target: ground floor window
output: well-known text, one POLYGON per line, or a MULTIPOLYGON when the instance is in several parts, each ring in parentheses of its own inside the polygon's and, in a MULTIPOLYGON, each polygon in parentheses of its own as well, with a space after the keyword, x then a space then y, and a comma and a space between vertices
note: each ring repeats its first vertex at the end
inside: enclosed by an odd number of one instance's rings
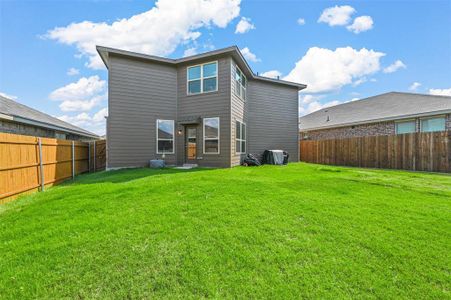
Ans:
POLYGON ((239 122, 241 121, 236 121, 236 128, 235 132, 236 136, 236 146, 235 150, 237 154, 241 154, 246 153, 246 127, 245 123, 239 122))
POLYGON ((411 133, 416 132, 416 124, 415 120, 412 120, 408 121, 396 122, 396 134, 400 134, 411 133))
POLYGON ((162 120, 158 119, 157 122, 157 154, 173 154, 174 152, 174 120, 162 120))
POLYGON ((220 126, 219 117, 215 117, 211 118, 203 118, 203 146, 204 154, 219 154, 219 134, 220 126))
POLYGON ((426 132, 443 131, 445 130, 445 117, 437 117, 433 118, 421 119, 420 128, 422 132, 426 132))

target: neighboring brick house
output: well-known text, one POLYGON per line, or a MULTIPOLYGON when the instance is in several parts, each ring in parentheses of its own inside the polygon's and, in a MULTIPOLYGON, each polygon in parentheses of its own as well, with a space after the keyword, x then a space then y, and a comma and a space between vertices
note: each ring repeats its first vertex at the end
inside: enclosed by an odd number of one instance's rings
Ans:
POLYGON ((300 138, 313 140, 332 139, 367 136, 388 135, 416 132, 439 131, 451 130, 451 97, 397 92, 383 94, 326 108, 317 111, 300 118, 300 138))
POLYGON ((6 97, 0 96, 0 132, 24 135, 62 139, 71 140, 90 140, 99 139, 100 137, 95 134, 78 127, 26 106, 6 97))

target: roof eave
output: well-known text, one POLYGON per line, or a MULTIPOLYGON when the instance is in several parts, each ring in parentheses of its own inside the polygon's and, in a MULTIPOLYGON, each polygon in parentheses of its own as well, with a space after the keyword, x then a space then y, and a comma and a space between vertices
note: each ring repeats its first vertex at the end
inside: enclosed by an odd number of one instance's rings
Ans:
POLYGON ((2 114, 1 116, 0 114, 0 119, 4 119, 15 122, 31 125, 44 128, 66 132, 86 137, 97 138, 97 139, 101 138, 97 135, 93 133, 83 132, 70 129, 46 123, 17 116, 6 115, 2 114), (3 117, 6 116, 6 118, 3 117))
POLYGON ((252 77, 252 79, 265 81, 277 84, 287 85, 291 86, 296 87, 300 90, 305 89, 308 85, 292 82, 276 79, 255 75, 244 57, 238 47, 235 45, 229 47, 211 51, 186 57, 177 59, 172 59, 156 56, 138 53, 130 51, 123 50, 101 46, 96 46, 96 49, 105 65, 107 68, 109 67, 108 62, 109 53, 115 53, 113 54, 128 56, 143 59, 150 60, 162 63, 166 63, 174 65, 181 63, 189 62, 195 60, 206 58, 211 56, 220 55, 228 53, 232 54, 236 54, 242 65, 244 65, 246 69, 246 73, 252 77))
MULTIPOLYGON (((401 120, 410 119, 408 118, 424 117, 451 113, 450 109, 434 111, 424 113, 404 115, 390 117, 367 120, 364 120, 356 122, 343 123, 334 125, 314 127, 308 128, 304 128, 300 127, 300 131, 304 132, 307 131, 324 130, 328 129, 345 127, 357 125, 377 123, 381 122, 401 120)), ((300 124, 302 122, 300 119, 300 124)))

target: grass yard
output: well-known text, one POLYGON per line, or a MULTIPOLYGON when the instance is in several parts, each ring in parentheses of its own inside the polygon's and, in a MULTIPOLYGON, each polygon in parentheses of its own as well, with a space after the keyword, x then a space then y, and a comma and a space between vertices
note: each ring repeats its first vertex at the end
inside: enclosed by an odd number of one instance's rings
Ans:
POLYGON ((451 298, 451 175, 346 168, 297 163, 283 167, 267 166, 255 168, 236 167, 232 169, 164 170, 137 169, 97 173, 79 176, 75 182, 54 187, 43 193, 36 193, 0 207, 0 298, 184 298, 418 298, 451 298))

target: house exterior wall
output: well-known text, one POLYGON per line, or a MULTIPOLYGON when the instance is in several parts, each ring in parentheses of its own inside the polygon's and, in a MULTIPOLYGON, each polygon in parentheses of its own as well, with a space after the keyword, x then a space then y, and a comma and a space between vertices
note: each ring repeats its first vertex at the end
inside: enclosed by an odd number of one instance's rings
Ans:
MULTIPOLYGON (((112 55, 108 58, 110 62, 109 71, 109 93, 108 97, 109 109, 107 143, 108 155, 107 168, 134 167, 147 166, 150 159, 162 158, 156 153, 156 119, 163 119, 176 120, 177 98, 177 71, 175 67, 142 60, 126 58, 121 56, 112 55)), ((166 154, 165 159, 168 164, 176 164, 176 154, 166 154)))
POLYGON ((111 169, 115 168, 148 166, 149 160, 163 157, 156 153, 157 142, 156 137, 156 119, 175 120, 175 154, 165 154, 166 163, 172 165, 185 163, 185 130, 188 125, 197 127, 197 149, 196 162, 199 166, 210 167, 228 167, 239 165, 245 154, 236 154, 235 143, 236 138, 235 125, 236 120, 246 123, 247 135, 247 153, 261 155, 265 149, 285 149, 291 154, 290 161, 298 161, 298 88, 259 80, 248 80, 247 99, 243 100, 235 94, 235 63, 230 55, 218 55, 173 65, 115 54, 110 54, 109 59, 109 115, 107 121, 107 167, 111 169), (214 61, 218 61, 218 87, 217 91, 192 95, 187 95, 187 67, 214 61), (220 131, 219 154, 203 154, 203 118, 220 117, 220 131))
POLYGON ((78 141, 83 140, 93 140, 87 137, 81 136, 74 134, 41 127, 15 122, 4 120, 0 120, 0 132, 16 134, 31 136, 51 138, 71 140, 74 140, 78 141))
MULTIPOLYGON (((390 121, 386 122, 382 122, 363 124, 352 126, 340 127, 320 130, 306 131, 301 131, 301 139, 317 140, 330 139, 338 139, 355 137, 370 136, 388 135, 392 135, 396 134, 396 121, 390 121)), ((451 114, 447 114, 445 118, 445 127, 447 131, 451 130, 451 114)), ((419 132, 420 130, 420 118, 416 118, 416 131, 419 132)))
POLYGON ((259 156, 267 149, 279 149, 287 151, 290 154, 289 161, 299 161, 299 147, 298 116, 298 88, 254 80, 249 82, 247 90, 248 96, 247 100, 248 108, 248 142, 248 152, 259 156))
MULTIPOLYGON (((179 65, 177 69, 177 121, 196 118, 200 118, 200 123, 196 125, 197 131, 197 162, 199 166, 214 167, 230 167, 230 153, 231 149, 230 132, 230 65, 231 57, 214 56, 197 61, 179 65), (194 65, 211 62, 218 61, 218 82, 217 91, 192 95, 187 95, 187 68, 194 65), (220 154, 203 154, 203 128, 202 119, 211 117, 219 117, 220 124, 219 129, 220 138, 219 142, 220 154)), ((185 159, 185 151, 184 126, 178 125, 176 130, 182 130, 182 134, 177 137, 177 164, 183 164, 185 159)))

